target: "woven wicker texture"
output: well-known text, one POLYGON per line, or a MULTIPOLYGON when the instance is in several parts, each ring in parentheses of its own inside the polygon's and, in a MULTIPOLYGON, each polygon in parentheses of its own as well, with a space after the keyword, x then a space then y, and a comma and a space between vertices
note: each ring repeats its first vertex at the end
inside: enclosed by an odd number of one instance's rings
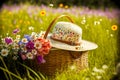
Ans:
POLYGON ((48 55, 44 57, 46 61, 46 63, 40 64, 38 64, 36 63, 38 62, 34 63, 38 65, 36 65, 36 70, 39 71, 44 74, 48 76, 54 76, 56 72, 60 72, 65 70, 66 69, 68 68, 66 67, 73 65, 73 64, 76 65, 78 71, 79 71, 87 67, 88 67, 88 53, 87 51, 83 52, 74 52, 63 50, 51 50, 49 54, 48 55))

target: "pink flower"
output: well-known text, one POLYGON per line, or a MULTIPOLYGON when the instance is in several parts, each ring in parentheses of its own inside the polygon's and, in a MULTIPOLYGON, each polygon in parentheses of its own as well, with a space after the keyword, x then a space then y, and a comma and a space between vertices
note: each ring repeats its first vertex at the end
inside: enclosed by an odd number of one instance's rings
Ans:
POLYGON ((23 60, 27 59, 26 55, 22 54, 21 55, 22 60, 23 60))
POLYGON ((6 36, 5 41, 7 44, 11 44, 13 42, 12 38, 8 37, 7 38, 6 36))
POLYGON ((16 34, 20 32, 20 29, 16 28, 18 29, 13 30, 13 34, 16 34))

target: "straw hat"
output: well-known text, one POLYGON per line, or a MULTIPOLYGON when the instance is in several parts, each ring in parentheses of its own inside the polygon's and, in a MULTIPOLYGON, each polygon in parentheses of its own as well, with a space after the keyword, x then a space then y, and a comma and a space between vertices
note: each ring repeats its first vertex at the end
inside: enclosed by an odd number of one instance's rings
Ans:
POLYGON ((52 47, 54 47, 60 49, 72 51, 84 51, 96 49, 98 47, 97 44, 94 43, 86 40, 82 40, 82 30, 78 25, 68 22, 57 22, 53 29, 52 33, 48 35, 48 37, 51 43, 52 47))

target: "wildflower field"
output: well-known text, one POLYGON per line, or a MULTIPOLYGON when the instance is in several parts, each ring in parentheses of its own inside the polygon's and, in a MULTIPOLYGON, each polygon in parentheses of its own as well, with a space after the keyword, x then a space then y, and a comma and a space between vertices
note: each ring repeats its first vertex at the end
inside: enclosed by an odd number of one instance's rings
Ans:
MULTIPOLYGON (((114 9, 110 9, 102 10, 101 9, 97 10, 91 9, 84 7, 72 7, 66 6, 64 9, 62 5, 61 4, 59 8, 53 8, 52 5, 48 6, 40 5, 42 6, 28 5, 14 5, 10 6, 6 5, 3 5, 0 12, 0 73, 1 77, 0 75, 1 80, 52 80, 110 80, 113 75, 115 72, 115 62, 118 57, 117 55, 118 51, 117 40, 119 28, 118 25, 118 16, 119 10, 114 9), (71 67, 67 70, 60 74, 56 74, 55 79, 49 78, 45 75, 43 75, 39 72, 35 72, 33 68, 33 70, 28 66, 23 63, 25 62, 19 63, 19 65, 15 65, 17 61, 17 57, 15 55, 11 58, 9 58, 12 53, 15 53, 13 52, 9 52, 9 49, 7 49, 6 48, 6 46, 8 47, 10 46, 6 44, 3 51, 2 42, 5 37, 14 38, 19 37, 21 40, 24 36, 25 35, 29 35, 34 32, 38 34, 42 31, 46 31, 47 28, 53 19, 59 15, 64 15, 62 14, 70 16, 75 23, 81 27, 83 31, 82 35, 82 39, 87 40, 94 42, 98 45, 98 48, 89 52, 88 56, 89 68, 83 70, 79 72, 76 72, 74 66, 69 66, 71 67), (20 69, 21 71, 22 67, 25 67, 21 75, 20 69), (14 34, 17 30, 18 32, 19 33, 15 34, 14 34), (6 53, 2 53, 2 52, 6 50, 6 53)), ((63 19, 57 20, 60 21, 69 21, 65 18, 61 18, 63 19)), ((31 59, 31 57, 28 58, 31 59)))

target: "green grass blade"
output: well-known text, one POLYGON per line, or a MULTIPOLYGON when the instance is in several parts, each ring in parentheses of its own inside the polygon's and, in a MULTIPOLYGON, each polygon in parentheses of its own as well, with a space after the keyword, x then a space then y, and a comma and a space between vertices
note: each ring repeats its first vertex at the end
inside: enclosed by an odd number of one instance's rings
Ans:
POLYGON ((8 77, 6 72, 4 71, 3 71, 6 78, 6 80, 9 80, 9 77, 8 77))
MULTIPOLYGON (((0 55, 0 58, 6 70, 8 70, 8 69, 2 57, 0 55)), ((8 77, 6 73, 4 72, 5 75, 7 80, 9 80, 10 77, 10 80, 12 80, 12 78, 10 74, 8 72, 9 78, 8 77)))
POLYGON ((29 78, 32 80, 34 80, 34 79, 30 74, 29 70, 27 69, 26 69, 28 77, 29 78))
POLYGON ((39 74, 43 80, 45 80, 45 78, 39 71, 39 74))
POLYGON ((16 74, 21 77, 21 76, 15 67, 16 74))
POLYGON ((13 73, 6 69, 2 67, 0 67, 0 69, 6 72, 20 80, 24 80, 22 78, 13 73))
POLYGON ((39 75, 33 70, 27 66, 23 64, 19 63, 21 65, 32 72, 35 76, 36 74, 36 77, 40 80, 41 79, 39 75))

